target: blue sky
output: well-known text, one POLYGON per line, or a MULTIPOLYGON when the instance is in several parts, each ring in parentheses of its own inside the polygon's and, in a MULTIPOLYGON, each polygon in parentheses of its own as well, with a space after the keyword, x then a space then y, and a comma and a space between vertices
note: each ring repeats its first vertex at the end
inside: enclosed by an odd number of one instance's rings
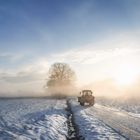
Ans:
MULTIPOLYGON (((44 72, 54 61, 65 61, 73 66, 77 71, 82 68, 89 67, 87 68, 91 69, 91 67, 98 69, 95 65, 87 63, 84 61, 91 59, 94 63, 97 58, 100 60, 100 57, 106 55, 104 54, 112 56, 112 52, 119 52, 115 51, 117 47, 123 52, 129 52, 130 50, 130 55, 135 52, 136 58, 132 61, 136 62, 135 60, 139 58, 139 47, 140 25, 140 0, 11 0, 0 0, 0 71, 3 78, 3 73, 6 73, 11 76, 11 74, 16 75, 21 71, 27 71, 27 66, 31 66, 36 67, 41 65, 44 69, 44 72), (95 59, 91 58, 93 54, 99 56, 95 59), (106 54, 107 51, 111 54, 106 54), (85 51, 90 51, 91 53, 87 52, 85 51), (44 67, 45 63, 47 66, 44 67), (78 53, 81 52, 81 55, 78 53), (77 52, 76 54, 73 52, 77 52)), ((88 71, 82 70, 86 73, 88 71)), ((82 75, 84 74, 82 73, 78 76, 82 75)))
POLYGON ((1 0, 0 3, 0 48, 1 52, 24 52, 35 53, 36 55, 44 53, 47 54, 55 51, 59 51, 66 50, 70 48, 80 47, 81 45, 95 41, 102 40, 106 35, 108 36, 123 30, 129 30, 135 28, 139 28, 140 20, 140 4, 139 0, 102 0, 69 0, 40 0, 12 0, 14 1, 6 0, 1 0))

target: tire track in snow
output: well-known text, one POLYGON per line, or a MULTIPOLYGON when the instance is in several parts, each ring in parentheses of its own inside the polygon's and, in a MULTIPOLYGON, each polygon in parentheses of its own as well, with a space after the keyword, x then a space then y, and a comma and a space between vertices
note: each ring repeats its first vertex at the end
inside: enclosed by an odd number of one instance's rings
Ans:
POLYGON ((128 114, 128 113, 117 111, 119 110, 114 110, 110 108, 108 108, 104 106, 98 105, 94 105, 96 106, 89 108, 91 109, 86 110, 86 113, 92 117, 97 117, 106 124, 111 127, 119 133, 123 135, 129 139, 134 140, 140 140, 140 119, 136 117, 134 117, 128 114))
POLYGON ((89 114, 88 115, 88 111, 90 107, 85 107, 80 106, 76 100, 69 100, 71 107, 74 116, 75 124, 77 125, 78 131, 79 139, 81 138, 83 140, 94 140, 92 139, 101 140, 126 140, 126 138, 121 135, 117 132, 115 131, 110 127, 98 119, 99 118, 94 116, 94 117, 89 114))

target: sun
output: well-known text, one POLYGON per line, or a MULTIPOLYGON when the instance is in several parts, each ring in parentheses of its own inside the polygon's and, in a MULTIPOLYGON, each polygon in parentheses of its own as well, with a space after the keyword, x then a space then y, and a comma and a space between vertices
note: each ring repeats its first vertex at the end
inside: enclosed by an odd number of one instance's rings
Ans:
POLYGON ((121 85, 126 86, 133 84, 137 78, 138 72, 138 70, 133 65, 127 64, 122 64, 124 65, 120 65, 115 71, 113 75, 113 77, 117 83, 117 84, 121 85))

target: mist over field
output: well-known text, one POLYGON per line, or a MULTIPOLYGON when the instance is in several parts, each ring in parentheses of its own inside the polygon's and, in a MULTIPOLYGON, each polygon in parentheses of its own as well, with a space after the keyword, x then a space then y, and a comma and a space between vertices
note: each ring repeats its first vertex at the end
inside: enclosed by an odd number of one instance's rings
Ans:
MULTIPOLYGON (((28 91, 21 90, 15 91, 9 90, 7 89, 11 87, 4 86, 0 93, 0 97, 27 97, 25 96, 33 97, 50 96, 54 96, 58 94, 66 96, 79 96, 80 91, 84 89, 91 89, 96 97, 100 97, 117 98, 122 98, 122 100, 131 99, 136 99, 134 98, 140 99, 140 81, 138 78, 133 84, 129 85, 118 85, 114 80, 110 79, 104 79, 106 80, 92 82, 86 85, 82 85, 75 83, 75 85, 68 87, 63 86, 59 86, 55 88, 49 89, 44 89, 43 86, 41 86, 42 89, 41 90, 37 90, 40 89, 40 87, 39 85, 28 91)), ((45 83, 42 82, 42 85, 45 83)), ((31 84, 27 85, 30 86, 30 85, 31 84)))
POLYGON ((139 79, 132 84, 130 85, 119 85, 114 81, 112 79, 108 79, 106 80, 94 82, 84 87, 89 88, 91 88, 94 92, 95 90, 95 95, 98 96, 114 97, 123 97, 123 95, 126 99, 127 97, 129 98, 133 97, 137 98, 138 97, 139 99, 140 95, 140 81, 139 79))

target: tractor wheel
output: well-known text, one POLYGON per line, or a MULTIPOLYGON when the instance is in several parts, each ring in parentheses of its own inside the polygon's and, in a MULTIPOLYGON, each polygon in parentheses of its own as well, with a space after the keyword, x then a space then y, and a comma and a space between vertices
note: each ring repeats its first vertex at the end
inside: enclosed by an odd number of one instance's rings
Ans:
POLYGON ((79 103, 81 104, 79 105, 84 106, 84 103, 82 102, 79 103))
POLYGON ((89 105, 92 106, 94 105, 94 102, 90 102, 89 105))

